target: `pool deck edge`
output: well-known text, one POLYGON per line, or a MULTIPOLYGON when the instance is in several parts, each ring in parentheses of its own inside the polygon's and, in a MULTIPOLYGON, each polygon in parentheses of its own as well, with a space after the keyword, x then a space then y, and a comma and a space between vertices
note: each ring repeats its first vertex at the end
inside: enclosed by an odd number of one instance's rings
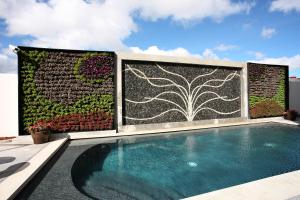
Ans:
POLYGON ((173 132, 184 131, 202 129, 216 128, 223 127, 233 126, 246 125, 264 123, 272 123, 272 122, 291 125, 299 125, 299 123, 298 123, 283 119, 283 117, 271 117, 273 118, 268 118, 252 119, 237 121, 230 122, 216 123, 203 124, 188 126, 179 127, 165 128, 151 129, 147 130, 123 131, 118 133, 115 131, 101 131, 89 132, 69 133, 65 134, 70 137, 71 140, 78 139, 102 138, 103 138, 127 136, 142 135, 160 133, 171 133, 173 132))
POLYGON ((287 173, 266 178, 246 183, 226 188, 194 196, 183 199, 186 200, 233 200, 231 199, 240 200, 266 199, 279 200, 284 200, 291 199, 297 196, 300 196, 300 170, 287 173))
POLYGON ((24 169, 20 169, 15 173, 8 177, 2 182, 0 184, 0 200, 13 199, 21 190, 35 175, 54 155, 65 143, 68 139, 69 138, 64 138, 55 141, 49 142, 49 144, 44 148, 28 161, 29 162, 29 166, 24 169))

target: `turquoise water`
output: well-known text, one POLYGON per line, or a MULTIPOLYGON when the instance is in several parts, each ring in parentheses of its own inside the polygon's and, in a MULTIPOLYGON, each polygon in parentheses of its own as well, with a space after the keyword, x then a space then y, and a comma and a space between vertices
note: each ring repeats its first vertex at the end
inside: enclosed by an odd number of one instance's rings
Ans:
POLYGON ((94 199, 104 199, 110 195, 120 195, 115 198, 130 199, 178 199, 212 191, 244 183, 251 181, 300 169, 300 128, 296 127, 273 124, 263 124, 265 125, 211 129, 199 132, 175 134, 157 137, 123 139, 111 144, 99 144, 87 150, 75 162, 72 169, 72 176, 74 184, 81 192, 94 199))

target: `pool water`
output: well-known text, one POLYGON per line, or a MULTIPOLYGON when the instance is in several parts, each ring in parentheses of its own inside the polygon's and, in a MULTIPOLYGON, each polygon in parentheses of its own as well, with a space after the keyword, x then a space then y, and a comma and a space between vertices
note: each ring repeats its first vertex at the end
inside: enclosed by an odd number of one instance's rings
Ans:
POLYGON ((77 189, 87 196, 93 199, 105 199, 105 195, 109 192, 119 194, 118 198, 127 199, 178 199, 192 196, 276 175, 300 169, 300 128, 292 126, 273 124, 266 124, 262 125, 210 129, 203 131, 183 132, 179 134, 171 134, 164 136, 155 137, 120 139, 116 143, 106 144, 98 144, 87 150, 77 158, 72 168, 72 179, 77 189))

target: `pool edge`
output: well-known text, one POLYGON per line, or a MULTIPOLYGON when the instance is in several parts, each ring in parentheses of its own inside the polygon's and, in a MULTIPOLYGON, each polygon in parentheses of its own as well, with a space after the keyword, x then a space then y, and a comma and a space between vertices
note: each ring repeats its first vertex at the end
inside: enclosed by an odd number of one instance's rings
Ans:
POLYGON ((219 123, 214 124, 214 123, 196 125, 180 127, 165 128, 151 129, 147 130, 129 131, 120 132, 118 133, 114 131, 96 131, 92 133, 83 132, 77 133, 67 133, 66 135, 70 137, 71 140, 83 139, 98 138, 104 138, 117 137, 128 136, 143 135, 161 133, 169 133, 181 131, 187 131, 191 130, 215 128, 232 126, 247 125, 263 123, 278 123, 292 125, 299 125, 299 123, 290 121, 283 119, 283 117, 271 117, 273 118, 268 118, 252 119, 240 121, 227 122, 219 123), (80 133, 84 133, 81 136, 80 133))
POLYGON ((286 200, 294 197, 300 195, 300 170, 290 172, 261 179, 242 184, 206 193, 186 198, 182 200, 210 200, 214 199, 221 200, 244 199, 242 200, 264 199, 281 200, 286 199, 286 200))
POLYGON ((68 140, 68 138, 64 138, 55 141, 49 142, 49 144, 29 160, 29 166, 26 168, 13 174, 5 179, 4 181, 0 183, 0 192, 1 196, 0 199, 13 199, 27 184, 42 168, 56 153, 68 140))

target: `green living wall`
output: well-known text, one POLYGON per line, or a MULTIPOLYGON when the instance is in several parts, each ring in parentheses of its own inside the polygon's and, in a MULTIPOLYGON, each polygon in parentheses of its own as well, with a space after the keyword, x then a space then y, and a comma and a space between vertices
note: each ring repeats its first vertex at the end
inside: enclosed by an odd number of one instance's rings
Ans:
POLYGON ((288 107, 288 66, 271 65, 252 63, 247 63, 248 71, 248 83, 249 91, 248 89, 249 101, 249 113, 251 118, 271 117, 278 116, 282 116, 282 114, 288 107))
POLYGON ((81 131, 108 130, 113 128, 114 110, 114 100, 113 96, 114 92, 114 71, 115 57, 113 52, 96 52, 67 50, 47 49, 24 47, 19 47, 18 55, 19 71, 19 109, 20 115, 19 119, 20 131, 26 133, 28 128, 37 124, 50 124, 52 132, 70 132, 81 131))

